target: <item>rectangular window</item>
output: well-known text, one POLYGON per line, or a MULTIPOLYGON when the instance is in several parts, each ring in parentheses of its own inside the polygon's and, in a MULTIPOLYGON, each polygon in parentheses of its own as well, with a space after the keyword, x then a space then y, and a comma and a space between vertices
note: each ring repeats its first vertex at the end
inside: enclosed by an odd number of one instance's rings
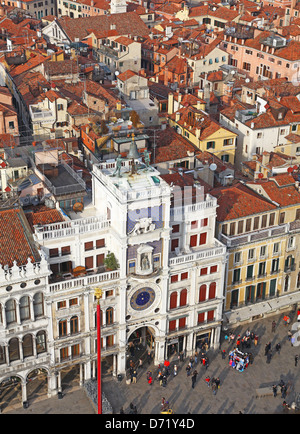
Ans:
POLYGON ((260 262, 259 265, 258 272, 258 276, 262 276, 265 275, 266 263, 267 262, 260 262))
POLYGON ((85 247, 85 251, 93 250, 93 241, 89 241, 91 242, 85 242, 84 247, 85 247))
POLYGON ((203 245, 206 244, 207 240, 207 233, 202 233, 201 235, 200 233, 199 244, 199 245, 203 245))
POLYGON ((273 259, 272 262, 271 269, 271 273, 278 272, 279 268, 279 258, 275 258, 277 259, 273 259))
POLYGON ((231 223, 230 224, 230 234, 231 236, 235 235, 235 222, 231 223))
POLYGON ((100 239, 96 240, 96 248, 100 248, 105 247, 105 239, 100 239))
POLYGON ((253 260, 254 258, 254 249, 252 248, 253 249, 249 249, 248 254, 248 260, 253 260))
POLYGON ((255 217, 254 220, 253 230, 257 230, 259 227, 259 217, 255 217))
POLYGON ((210 272, 211 274, 217 272, 217 267, 218 269, 217 265, 212 266, 210 268, 210 272))
POLYGON ((197 235, 192 235, 190 238, 190 247, 193 247, 197 246, 197 235))
POLYGON ((185 280, 188 279, 188 272, 183 272, 185 273, 181 273, 181 280, 185 280))
POLYGON ((244 221, 242 220, 241 219, 238 223, 238 234, 244 233, 243 232, 244 221))
POLYGON ((269 216, 269 226, 273 226, 275 222, 275 213, 271 213, 269 216))
POLYGON ((205 318, 205 313, 203 312, 199 313, 198 314, 198 324, 200 324, 204 322, 205 318))
POLYGON ((267 215, 263 215, 262 218, 261 227, 264 228, 267 226, 267 215))
POLYGON ((172 275, 171 278, 171 283, 179 282, 178 281, 178 275, 176 274, 177 275, 172 275))
POLYGON ((178 224, 174 225, 172 227, 172 233, 178 233, 180 229, 180 225, 178 224))
POLYGON ((172 252, 175 251, 176 247, 177 249, 179 245, 179 239, 174 239, 172 240, 171 241, 171 250, 172 252))
POLYGON ((234 263, 236 264, 241 262, 241 252, 236 252, 234 255, 234 263))
POLYGON ((57 303, 57 308, 58 310, 66 307, 66 300, 62 300, 64 301, 61 301, 57 303))
POLYGON ((285 220, 285 212, 281 212, 279 218, 279 224, 284 224, 285 220))
POLYGON ((69 255, 71 252, 70 246, 65 246, 61 248, 61 254, 64 255, 69 255))
POLYGON ((233 283, 239 282, 240 280, 240 274, 241 270, 239 267, 237 270, 236 268, 233 272, 233 283))
POLYGON ((254 265, 251 265, 247 266, 247 276, 246 274, 247 279, 249 279, 253 277, 254 265))
POLYGON ((201 227, 204 227, 208 225, 208 218, 203 218, 205 219, 201 219, 201 227))
POLYGON ((169 332, 174 331, 176 328, 176 320, 171 320, 173 321, 169 321, 169 332))
POLYGON ((245 231, 247 232, 251 231, 251 223, 252 219, 247 219, 246 222, 246 226, 245 231))
POLYGON ((269 296, 271 296, 269 297, 275 296, 276 290, 276 283, 277 279, 272 279, 270 282, 269 296))
POLYGON ((207 275, 208 273, 208 268, 206 267, 202 268, 201 268, 200 272, 200 276, 207 275))

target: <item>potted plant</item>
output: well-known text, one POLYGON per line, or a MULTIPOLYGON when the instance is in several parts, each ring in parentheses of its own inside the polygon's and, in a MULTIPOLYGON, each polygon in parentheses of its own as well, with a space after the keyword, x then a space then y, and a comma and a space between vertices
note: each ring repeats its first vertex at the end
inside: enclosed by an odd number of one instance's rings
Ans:
POLYGON ((119 264, 114 254, 115 253, 109 252, 108 253, 104 260, 104 264, 107 270, 109 271, 113 271, 119 268, 119 264))

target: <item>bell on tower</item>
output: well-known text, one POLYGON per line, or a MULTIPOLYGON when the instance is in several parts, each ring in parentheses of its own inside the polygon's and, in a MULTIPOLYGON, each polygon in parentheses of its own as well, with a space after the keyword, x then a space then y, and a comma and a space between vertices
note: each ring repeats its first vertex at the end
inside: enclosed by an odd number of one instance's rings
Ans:
POLYGON ((131 171, 131 175, 135 174, 136 172, 135 159, 141 158, 140 157, 140 155, 138 151, 136 143, 134 139, 134 134, 132 134, 132 142, 131 142, 129 151, 127 155, 127 159, 131 159, 132 160, 131 171))

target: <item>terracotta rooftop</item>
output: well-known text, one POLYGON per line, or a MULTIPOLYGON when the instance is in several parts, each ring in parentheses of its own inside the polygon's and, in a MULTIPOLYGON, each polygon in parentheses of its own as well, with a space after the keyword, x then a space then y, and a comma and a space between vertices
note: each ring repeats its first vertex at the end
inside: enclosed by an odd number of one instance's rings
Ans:
POLYGON ((25 265, 29 256, 33 263, 39 261, 40 257, 32 236, 30 229, 23 211, 20 209, 12 209, 8 210, 0 210, 0 243, 1 247, 0 252, 0 264, 12 267, 15 260, 18 266, 25 265))
POLYGON ((235 185, 228 187, 221 187, 210 191, 209 193, 213 196, 217 198, 218 205, 217 212, 217 220, 220 222, 236 219, 243 218, 248 216, 273 210, 278 207, 246 186, 240 183, 236 183, 235 185))

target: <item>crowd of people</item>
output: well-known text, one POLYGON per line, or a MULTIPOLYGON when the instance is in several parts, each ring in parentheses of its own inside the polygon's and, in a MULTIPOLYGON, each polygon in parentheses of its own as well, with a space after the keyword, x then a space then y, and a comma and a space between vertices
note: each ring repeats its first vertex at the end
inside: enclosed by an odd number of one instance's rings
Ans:
MULTIPOLYGON (((220 378, 214 376, 212 379, 206 372, 210 364, 208 353, 208 344, 205 340, 196 349, 193 355, 186 357, 186 354, 182 351, 178 353, 172 353, 172 363, 167 359, 152 372, 149 368, 152 361, 152 356, 149 352, 144 362, 140 359, 137 365, 130 359, 130 383, 136 383, 137 371, 148 363, 149 367, 146 371, 146 380, 149 385, 157 384, 162 387, 166 388, 170 380, 177 377, 178 373, 183 370, 186 374, 186 377, 190 379, 192 389, 196 387, 198 376, 202 377, 205 383, 215 396, 220 386, 220 378)), ((253 354, 256 356, 261 346, 256 350, 255 348, 261 340, 261 336, 254 332, 248 329, 239 335, 229 331, 224 334, 225 343, 220 348, 220 352, 222 359, 228 358, 229 365, 242 372, 246 368, 253 363, 254 358, 253 354)), ((281 350, 281 341, 276 342, 274 337, 273 341, 269 340, 265 343, 264 352, 262 347, 262 352, 265 356, 268 364, 270 363, 274 354, 280 354, 281 350)), ((273 393, 276 397, 280 389, 281 399, 286 399, 288 387, 282 380, 277 384, 273 384, 273 393)), ((274 334, 277 328, 280 324, 272 320, 270 333, 274 334)), ((293 346, 293 335, 289 329, 287 335, 287 340, 293 346)), ((284 315, 283 322, 284 327, 288 327, 290 323, 290 318, 284 315)), ((297 367, 299 356, 295 356, 295 365, 297 367)), ((144 381, 145 370, 139 378, 144 381)), ((300 318, 300 310, 297 315, 298 322, 300 318)))

